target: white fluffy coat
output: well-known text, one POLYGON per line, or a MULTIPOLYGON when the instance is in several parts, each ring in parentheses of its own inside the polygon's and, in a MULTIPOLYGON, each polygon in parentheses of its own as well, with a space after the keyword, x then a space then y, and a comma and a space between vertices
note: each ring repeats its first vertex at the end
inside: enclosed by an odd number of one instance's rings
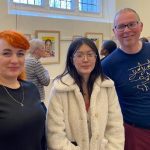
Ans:
POLYGON ((60 80, 56 80, 51 91, 48 111, 47 118, 47 136, 48 146, 49 150, 124 150, 124 132, 122 116, 120 108, 114 86, 112 81, 108 80, 102 82, 100 78, 96 80, 94 85, 93 90, 90 101, 90 112, 91 128, 92 136, 93 137, 89 138, 89 134, 87 120, 87 114, 83 97, 80 91, 78 85, 74 84, 74 80, 67 74, 63 79, 64 85, 60 80), (77 146, 76 146, 70 142, 73 141, 77 143, 77 146))

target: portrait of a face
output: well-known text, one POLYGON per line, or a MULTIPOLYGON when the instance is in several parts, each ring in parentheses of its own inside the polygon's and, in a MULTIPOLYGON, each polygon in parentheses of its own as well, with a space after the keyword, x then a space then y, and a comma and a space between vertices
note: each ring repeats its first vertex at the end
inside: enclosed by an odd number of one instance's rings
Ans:
POLYGON ((49 55, 50 57, 54 57, 55 55, 55 53, 53 49, 53 43, 51 39, 46 39, 45 42, 45 50, 49 55))

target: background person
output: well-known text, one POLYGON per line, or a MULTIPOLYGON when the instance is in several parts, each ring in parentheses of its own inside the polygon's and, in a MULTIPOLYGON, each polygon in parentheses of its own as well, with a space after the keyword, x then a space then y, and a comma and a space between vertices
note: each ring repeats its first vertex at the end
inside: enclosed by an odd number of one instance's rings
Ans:
POLYGON ((101 69, 99 53, 97 48, 93 41, 89 39, 85 38, 80 38, 73 41, 69 47, 67 56, 66 61, 66 66, 64 72, 60 75, 54 80, 54 84, 51 91, 48 111, 47 122, 47 134, 48 148, 52 150, 103 150, 104 148, 110 150, 124 150, 124 133, 123 122, 121 113, 117 97, 114 86, 112 81, 105 80, 101 69))
POLYGON ((40 102, 40 96, 38 91, 35 85, 29 82, 25 81, 24 64, 25 54, 29 47, 29 43, 25 37, 21 34, 15 31, 10 30, 0 31, 0 149, 3 150, 46 150, 45 139, 44 135, 45 133, 45 113, 43 108, 40 102))
POLYGON ((139 39, 143 42, 149 42, 149 41, 146 37, 142 37, 139 39))
POLYGON ((50 82, 50 78, 48 70, 45 69, 40 61, 40 58, 45 57, 45 52, 44 41, 43 41, 39 39, 32 39, 30 42, 30 46, 29 50, 30 56, 27 57, 25 61, 26 70, 27 76, 27 80, 33 82, 37 87, 40 93, 41 102, 42 101, 46 100, 45 99, 45 95, 44 86, 48 86, 50 82))
POLYGON ((110 40, 107 40, 102 43, 102 47, 100 53, 100 55, 104 56, 104 58, 113 52, 117 47, 117 45, 114 41, 110 40))
POLYGON ((150 85, 150 43, 140 42, 139 38, 143 28, 143 24, 140 20, 139 16, 136 11, 130 8, 124 8, 119 11, 116 15, 114 21, 114 26, 113 30, 116 37, 120 43, 120 48, 118 48, 110 55, 102 61, 102 66, 104 71, 106 75, 114 81, 117 92, 121 106, 124 119, 125 127, 125 150, 149 150, 150 144, 150 85))

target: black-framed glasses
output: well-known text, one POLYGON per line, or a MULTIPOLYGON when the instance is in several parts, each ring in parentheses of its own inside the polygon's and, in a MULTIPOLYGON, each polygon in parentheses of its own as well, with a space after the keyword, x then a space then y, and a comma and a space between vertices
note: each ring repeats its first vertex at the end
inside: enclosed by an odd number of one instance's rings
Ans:
POLYGON ((124 31, 126 27, 127 27, 132 30, 133 29, 135 29, 139 23, 139 21, 133 21, 135 22, 131 22, 127 24, 121 24, 117 25, 114 27, 117 31, 122 32, 124 31))

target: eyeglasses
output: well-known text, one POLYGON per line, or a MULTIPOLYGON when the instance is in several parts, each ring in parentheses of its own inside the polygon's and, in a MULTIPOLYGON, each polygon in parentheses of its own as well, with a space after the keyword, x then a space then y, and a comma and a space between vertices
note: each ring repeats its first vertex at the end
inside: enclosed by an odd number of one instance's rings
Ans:
POLYGON ((74 58, 80 61, 81 60, 85 59, 85 57, 90 61, 95 59, 97 56, 94 52, 86 53, 77 52, 74 54, 74 58))
POLYGON ((139 21, 133 21, 135 22, 131 22, 127 24, 120 24, 115 26, 114 28, 119 32, 123 32, 125 29, 127 27, 132 30, 133 29, 135 29, 139 23, 139 21))

